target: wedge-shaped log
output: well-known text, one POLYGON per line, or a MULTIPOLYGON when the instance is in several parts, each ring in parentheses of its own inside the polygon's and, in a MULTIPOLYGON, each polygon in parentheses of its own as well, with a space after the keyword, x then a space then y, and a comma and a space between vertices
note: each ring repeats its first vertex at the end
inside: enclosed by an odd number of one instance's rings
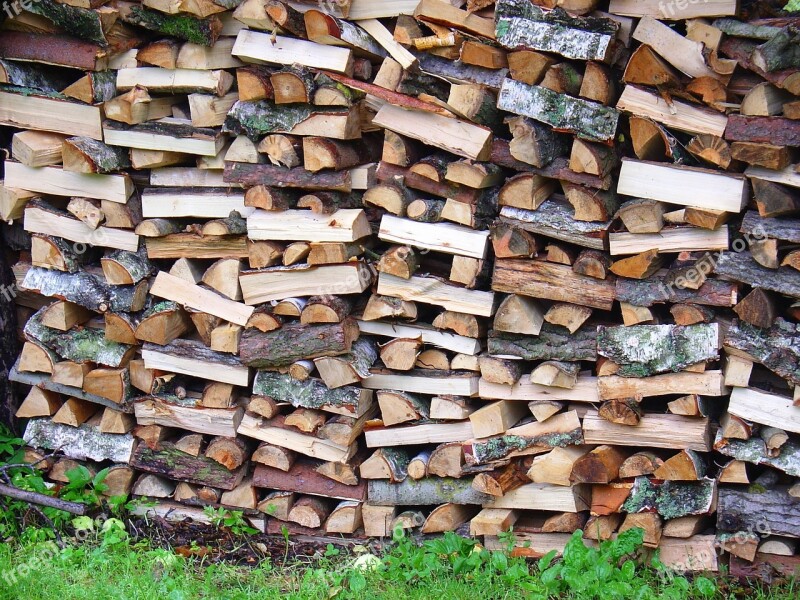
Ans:
POLYGON ((159 272, 150 291, 152 295, 176 302, 192 309, 216 316, 229 322, 243 326, 247 323, 254 310, 253 307, 228 299, 212 291, 190 283, 183 279, 165 272, 159 272))
POLYGON ((617 109, 628 112, 637 116, 649 118, 666 126, 690 133, 697 134, 708 134, 722 138, 728 124, 728 117, 716 111, 677 100, 668 103, 658 95, 633 85, 627 85, 617 103, 617 109))
POLYGON ((371 234, 371 229, 365 213, 363 209, 341 209, 330 215, 321 214, 303 210, 293 210, 278 212, 256 210, 248 219, 248 237, 253 240, 284 240, 318 242, 353 242, 371 234))
POLYGON ((132 126, 113 121, 105 121, 103 127, 104 140, 109 144, 145 150, 176 152, 188 154, 213 157, 219 154, 225 143, 225 137, 219 131, 209 128, 193 128, 190 121, 168 117, 160 120, 132 126))
POLYGON ((314 379, 308 379, 304 381, 295 380, 288 374, 282 374, 270 371, 259 371, 256 375, 253 385, 253 395, 267 397, 279 402, 290 402, 294 407, 321 410, 352 417, 360 417, 372 404, 373 395, 371 391, 354 386, 346 386, 332 390, 328 389, 321 381, 314 379))
POLYGON ((743 388, 735 387, 731 395, 728 412, 743 419, 792 432, 800 433, 800 415, 791 398, 765 392, 751 388, 743 388))
POLYGON ((248 329, 243 333, 239 346, 239 352, 242 362, 250 366, 262 369, 288 366, 298 360, 308 360, 325 356, 336 356, 348 353, 359 334, 358 325, 350 318, 338 323, 313 325, 291 324, 274 331, 262 332, 255 328, 248 329))
POLYGON ((368 264, 361 262, 350 262, 345 264, 316 266, 301 265, 289 267, 277 267, 245 272, 240 275, 240 282, 246 305, 253 305, 274 300, 281 300, 289 298, 329 294, 340 295, 362 293, 372 282, 373 276, 368 264))
POLYGON ((584 440, 586 444, 603 444, 625 446, 640 446, 658 448, 690 449, 705 453, 711 449, 711 421, 707 418, 694 418, 665 414, 644 414, 638 426, 633 427, 611 423, 602 418, 594 411, 588 411, 582 421, 584 440))
POLYGON ((386 103, 373 119, 372 123, 402 135, 423 141, 427 144, 464 157, 480 161, 488 161, 491 151, 492 133, 489 129, 464 121, 445 117, 429 112, 409 110, 386 103))
POLYGON ((289 65, 296 64, 316 69, 323 69, 346 74, 353 74, 353 58, 351 49, 324 45, 309 41, 281 36, 271 36, 270 34, 247 30, 241 30, 238 35, 231 54, 246 62, 282 64, 289 65))
POLYGON ((142 356, 145 361, 145 367, 149 369, 159 369, 174 373, 179 373, 214 381, 242 386, 247 386, 249 382, 249 369, 240 362, 238 358, 231 355, 213 351, 206 347, 200 342, 178 339, 165 346, 159 346, 149 343, 144 344, 142 351, 142 356))
POLYGON ((617 374, 624 377, 645 377, 666 372, 678 372, 693 364, 717 359, 720 342, 720 335, 718 323, 683 326, 671 325, 639 325, 628 327, 598 327, 597 340, 598 353, 610 359, 620 366, 617 374))
POLYGON ((152 397, 138 400, 133 404, 138 425, 161 425, 167 427, 173 427, 204 434, 228 437, 236 437, 236 431, 244 412, 242 408, 209 408, 176 403, 157 397, 152 397))
POLYGON ((622 15, 632 17, 642 17, 646 16, 662 20, 675 20, 694 19, 700 17, 714 17, 736 15, 738 10, 738 0, 708 0, 696 3, 687 2, 686 6, 681 5, 680 9, 669 10, 669 6, 659 4, 659 0, 611 0, 609 7, 609 12, 615 15, 622 15))
POLYGON ((422 223, 399 218, 385 213, 382 218, 378 235, 380 239, 387 241, 445 253, 480 259, 485 257, 488 243, 489 232, 485 231, 478 231, 458 225, 445 223, 422 223))
POLYGON ((498 98, 498 108, 516 114, 529 117, 551 126, 556 130, 573 133, 578 137, 592 141, 609 142, 614 139, 620 114, 616 109, 604 106, 598 103, 561 94, 540 86, 532 86, 507 78, 503 82, 498 98))
POLYGON ((190 217, 215 219, 228 217, 232 211, 236 211, 243 217, 248 217, 255 210, 245 206, 244 195, 241 191, 210 188, 194 189, 164 187, 166 188, 146 188, 142 194, 142 217, 147 218, 167 218, 190 217))
POLYGON ((347 463, 356 452, 357 446, 342 446, 333 442, 302 433, 293 428, 283 425, 281 417, 269 420, 261 418, 253 413, 246 413, 239 426, 237 434, 253 438, 303 454, 320 460, 341 463, 347 463))
POLYGON ((525 375, 514 386, 490 383, 482 378, 479 383, 479 395, 483 400, 498 399, 515 400, 527 402, 538 401, 546 401, 599 402, 600 398, 597 391, 597 378, 586 375, 580 375, 574 388, 569 389, 546 386, 532 383, 529 376, 525 375))
POLYGON ((409 371, 400 374, 386 370, 373 369, 371 375, 362 381, 362 386, 368 389, 385 389, 434 395, 464 396, 469 397, 477 395, 479 377, 470 373, 460 373, 427 369, 409 371))
POLYGON ((569 59, 588 61, 606 61, 610 56, 618 25, 612 19, 598 18, 583 18, 571 17, 560 9, 550 12, 523 0, 500 0, 497 4, 495 16, 496 20, 496 33, 498 43, 511 50, 528 49, 559 54, 569 59))
POLYGON ((7 91, 0 91, 0 124, 9 126, 48 131, 70 135, 90 137, 97 140, 103 139, 101 110, 99 106, 91 106, 81 103, 52 98, 41 97, 34 95, 11 93, 7 91))
POLYGON ((699 373, 685 372, 665 374, 639 378, 613 375, 598 378, 598 389, 602 400, 608 400, 638 397, 658 396, 670 394, 694 394, 710 396, 724 396, 730 391, 724 384, 724 376, 721 371, 716 370, 699 373))
POLYGON ((12 188, 18 188, 50 195, 65 196, 83 196, 125 204, 133 191, 133 183, 128 175, 120 174, 103 175, 79 173, 64 170, 59 167, 45 167, 33 168, 11 161, 5 161, 5 185, 12 188))
POLYGON ((432 277, 426 277, 412 276, 409 280, 382 272, 379 276, 377 293, 400 298, 407 301, 414 301, 441 306, 446 309, 457 312, 482 316, 492 316, 495 306, 494 293, 477 290, 470 290, 450 285, 432 277))
POLYGON ((617 193, 635 197, 652 199, 674 204, 719 210, 737 213, 742 211, 749 201, 749 187, 745 177, 722 174, 713 170, 683 167, 625 159, 622 164, 617 193))
POLYGON ((519 294, 527 296, 584 305, 603 310, 611 310, 615 297, 615 283, 613 278, 600 280, 575 273, 570 266, 535 260, 502 259, 496 261, 492 279, 492 289, 496 291, 519 294))

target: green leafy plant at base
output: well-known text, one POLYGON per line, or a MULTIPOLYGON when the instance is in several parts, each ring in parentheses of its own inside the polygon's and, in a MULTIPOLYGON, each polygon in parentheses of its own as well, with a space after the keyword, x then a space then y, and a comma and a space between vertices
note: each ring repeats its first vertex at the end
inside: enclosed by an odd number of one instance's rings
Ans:
POLYGON ((204 509, 205 516, 208 516, 214 526, 218 528, 225 528, 231 531, 234 536, 251 535, 259 533, 257 529, 249 526, 244 518, 242 511, 229 510, 221 507, 216 508, 207 505, 204 509))
POLYGON ((788 12, 795 12, 800 11, 800 0, 791 0, 791 1, 787 3, 783 10, 787 11, 788 12))

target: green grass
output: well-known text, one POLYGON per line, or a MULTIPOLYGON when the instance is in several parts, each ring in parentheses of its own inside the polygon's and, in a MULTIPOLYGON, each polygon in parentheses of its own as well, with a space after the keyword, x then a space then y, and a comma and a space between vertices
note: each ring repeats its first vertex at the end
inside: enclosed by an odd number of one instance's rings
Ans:
POLYGON ((714 580, 700 576, 690 580, 678 575, 667 578, 658 563, 635 560, 641 545, 641 530, 632 530, 598 549, 588 549, 576 535, 570 543, 562 560, 546 558, 534 564, 502 552, 490 552, 453 534, 417 546, 406 537, 398 537, 382 557, 373 557, 366 551, 349 555, 329 545, 325 554, 303 564, 283 564, 282 556, 247 567, 181 556, 170 550, 151 547, 148 541, 132 542, 119 521, 113 521, 101 531, 91 531, 81 542, 73 538, 62 551, 50 541, 21 541, 0 545, 0 600, 89 600, 102 599, 185 600, 200 598, 256 600, 263 599, 290 599, 373 598, 406 600, 440 598, 477 600, 527 598, 710 598, 741 597, 744 590, 748 597, 779 600, 798 597, 796 589, 787 584, 770 590, 756 587, 737 589, 735 596, 725 584, 725 594, 714 580))

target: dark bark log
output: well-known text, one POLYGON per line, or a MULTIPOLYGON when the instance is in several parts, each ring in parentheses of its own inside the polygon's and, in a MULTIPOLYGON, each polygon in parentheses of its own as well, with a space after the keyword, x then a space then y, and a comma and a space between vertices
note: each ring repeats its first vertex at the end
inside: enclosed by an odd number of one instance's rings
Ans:
POLYGON ((500 166, 518 171, 535 173, 549 178, 562 180, 581 185, 606 190, 610 189, 612 185, 612 178, 608 175, 601 177, 585 173, 579 173, 569 169, 569 159, 562 157, 558 157, 545 167, 538 168, 515 159, 510 152, 510 143, 506 140, 496 137, 492 140, 491 162, 500 166))
POLYGON ((176 449, 173 443, 167 442, 161 442, 159 449, 155 451, 142 442, 138 445, 130 462, 131 466, 138 470, 163 476, 176 480, 203 486, 208 486, 225 490, 231 490, 241 483, 247 468, 247 464, 235 471, 230 471, 212 459, 202 456, 195 457, 176 449))
POLYGON ((789 495, 786 487, 780 486, 773 489, 758 491, 750 491, 738 489, 724 488, 719 489, 717 509, 717 530, 726 532, 744 531, 779 536, 800 537, 800 500, 789 495))
POLYGON ((472 189, 447 182, 438 182, 407 169, 383 161, 379 164, 376 174, 378 181, 385 183, 393 183, 396 177, 402 178, 405 186, 444 198, 468 204, 475 204, 481 196, 481 190, 472 189))
POLYGON ((796 244, 800 244, 800 219, 778 218, 767 218, 761 217, 756 211, 748 211, 744 218, 739 231, 745 234, 750 234, 759 238, 766 238, 782 240, 796 244))
POLYGON ((715 279, 709 279, 697 290, 681 288, 667 283, 663 277, 654 276, 643 280, 636 280, 625 278, 618 278, 616 282, 616 299, 636 306, 650 307, 656 304, 686 302, 710 306, 731 307, 736 304, 738 288, 737 284, 715 279))
POLYGON ((312 326, 298 324, 285 326, 277 331, 264 333, 254 329, 245 330, 240 341, 239 351, 242 362, 248 366, 259 368, 272 368, 289 365, 298 360, 340 355, 349 352, 352 344, 358 335, 358 328, 352 320, 346 319, 341 323, 312 326))
POLYGON ((746 39, 731 37, 727 37, 719 47, 721 54, 737 61, 740 67, 752 71, 778 87, 786 89, 794 94, 800 93, 800 73, 795 69, 788 69, 780 71, 766 72, 759 68, 752 59, 757 43, 746 39))
POLYGON ((580 329, 574 334, 570 335, 565 329, 555 326, 544 324, 539 336, 533 336, 492 331, 489 335, 488 342, 488 352, 492 355, 517 356, 525 360, 555 360, 566 361, 595 360, 597 355, 596 346, 597 334, 595 329, 591 328, 580 329))
POLYGON ((735 321, 727 330, 724 341, 725 346, 745 353, 780 376, 795 384, 800 386, 800 325, 778 318, 770 329, 762 329, 741 321, 735 321))
POLYGON ((767 268, 758 264, 749 253, 726 253, 720 256, 714 268, 715 274, 755 287, 760 287, 764 289, 777 292, 795 298, 800 298, 800 272, 789 267, 780 268, 776 270, 767 268))

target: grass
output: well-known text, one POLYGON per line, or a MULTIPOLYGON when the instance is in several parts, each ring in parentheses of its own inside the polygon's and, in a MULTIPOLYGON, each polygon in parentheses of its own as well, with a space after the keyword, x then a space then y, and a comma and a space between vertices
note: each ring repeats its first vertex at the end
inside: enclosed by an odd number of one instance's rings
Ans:
POLYGON ((35 541, 36 535, 0 546, 0 600, 93 600, 97 598, 136 600, 243 599, 294 599, 373 598, 406 600, 438 598, 477 600, 527 598, 654 598, 719 598, 748 597, 781 600, 798 597, 792 583, 770 589, 759 587, 737 589, 700 575, 691 580, 663 569, 657 561, 640 560, 641 530, 631 530, 596 549, 587 548, 576 534, 561 560, 548 556, 534 564, 500 551, 489 552, 475 543, 452 534, 417 545, 408 538, 399 535, 383 556, 375 557, 366 550, 347 554, 332 546, 309 562, 283 564, 283 558, 265 559, 255 566, 245 567, 179 554, 167 549, 151 547, 149 540, 134 542, 128 536, 121 521, 113 519, 100 529, 88 524, 88 533, 69 540, 63 550, 50 541, 35 541))

